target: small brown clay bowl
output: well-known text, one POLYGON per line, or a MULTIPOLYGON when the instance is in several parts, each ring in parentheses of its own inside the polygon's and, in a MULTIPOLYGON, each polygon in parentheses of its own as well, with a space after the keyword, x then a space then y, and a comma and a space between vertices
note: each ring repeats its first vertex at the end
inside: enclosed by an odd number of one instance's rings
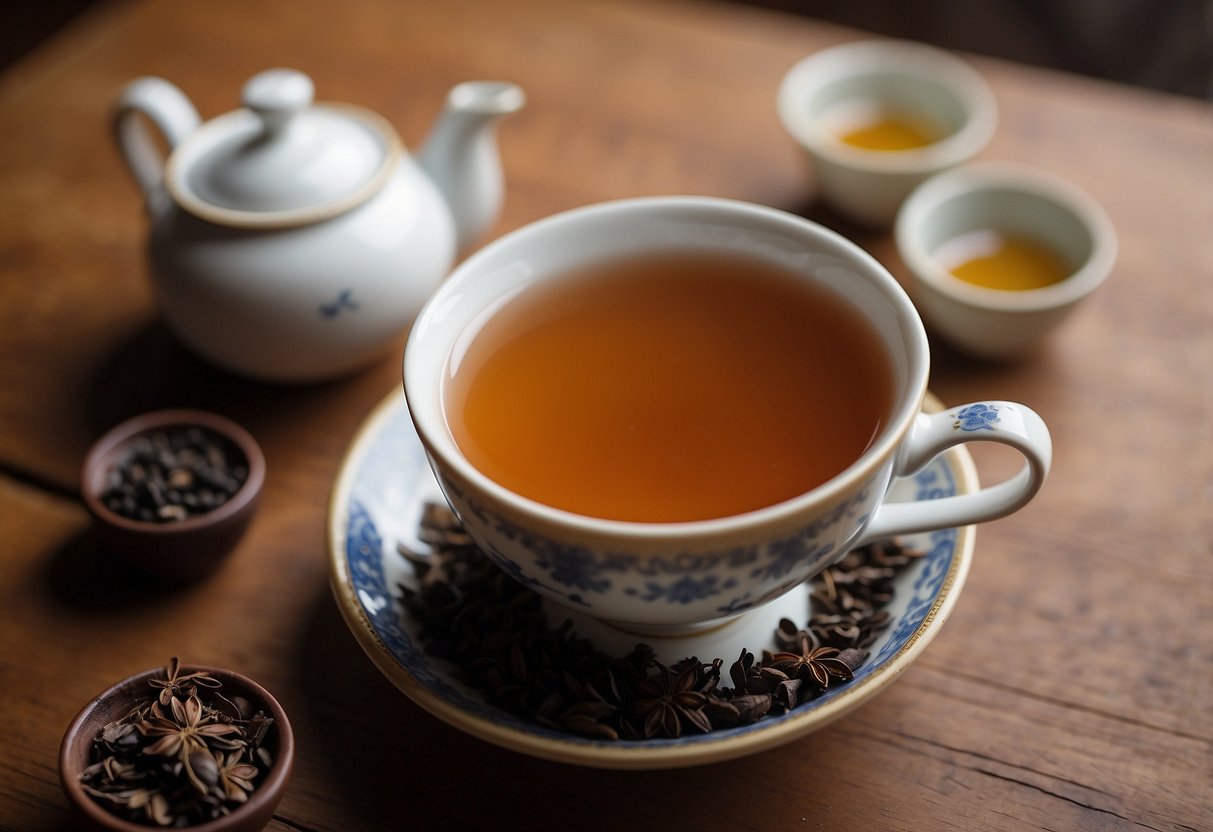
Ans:
MULTIPOLYGON (((90 832, 143 832, 156 827, 124 820, 113 814, 84 791, 80 783, 80 775, 89 764, 92 744, 105 725, 124 716, 140 703, 150 701, 156 692, 148 683, 149 678, 164 678, 165 668, 156 668, 135 674, 115 684, 96 696, 82 708, 66 730, 59 752, 59 772, 61 782, 78 828, 90 832)), ((232 671, 205 666, 188 666, 181 669, 182 673, 205 671, 222 683, 222 692, 227 697, 241 696, 275 720, 266 737, 265 747, 272 755, 272 766, 245 802, 225 817, 186 828, 197 832, 257 832, 268 824, 284 793, 293 768, 294 750, 293 731, 285 712, 271 694, 250 679, 232 671)))
POLYGON ((94 520, 95 533, 103 546, 145 571, 173 581, 193 581, 212 572, 240 539, 253 515, 265 476, 264 456, 254 439, 243 428, 217 414, 191 410, 164 410, 139 415, 116 426, 99 439, 89 451, 83 466, 81 488, 83 499, 94 520), (176 521, 160 523, 129 518, 110 509, 103 500, 110 473, 132 452, 134 441, 158 431, 170 432, 194 427, 226 439, 230 455, 243 458, 249 474, 237 492, 226 501, 209 511, 176 521))

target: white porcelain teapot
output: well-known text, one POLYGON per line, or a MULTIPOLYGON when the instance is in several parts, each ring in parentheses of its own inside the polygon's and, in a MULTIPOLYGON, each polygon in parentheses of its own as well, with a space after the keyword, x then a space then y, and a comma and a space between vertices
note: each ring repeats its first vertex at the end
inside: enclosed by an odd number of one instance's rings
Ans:
POLYGON ((499 213, 504 188, 493 126, 499 116, 518 110, 525 103, 522 89, 505 82, 475 81, 456 86, 416 160, 407 153, 392 126, 374 112, 348 105, 313 103, 312 79, 296 70, 271 69, 250 78, 243 90, 244 107, 202 124, 194 106, 178 88, 161 78, 144 77, 125 86, 113 110, 113 125, 120 150, 145 198, 151 219, 150 260, 159 306, 166 322, 188 347, 226 369, 266 380, 309 381, 340 375, 373 359, 398 338, 451 267, 457 253, 487 230, 499 213), (161 131, 170 151, 166 161, 140 115, 161 131))

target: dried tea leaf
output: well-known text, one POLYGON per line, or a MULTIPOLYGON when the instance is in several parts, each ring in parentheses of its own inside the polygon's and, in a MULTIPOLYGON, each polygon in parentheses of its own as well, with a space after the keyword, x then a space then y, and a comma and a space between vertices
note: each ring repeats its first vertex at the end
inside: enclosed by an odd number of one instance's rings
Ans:
POLYGON ((559 718, 563 720, 569 717, 585 717, 598 721, 614 713, 616 709, 607 703, 592 701, 582 701, 565 710, 559 718))
POLYGON ((740 712, 733 702, 721 699, 710 698, 704 707, 704 712, 713 727, 719 729, 733 727, 739 723, 741 718, 740 712))
POLYGON ((837 657, 839 661, 844 663, 852 672, 858 669, 868 657, 865 651, 853 648, 849 648, 841 651, 837 657))
POLYGON ((575 733, 586 736, 599 737, 610 740, 616 740, 620 737, 614 729, 607 725, 585 716, 570 716, 561 718, 560 724, 575 733))
POLYGON ((173 818, 168 801, 162 794, 156 793, 152 797, 148 806, 148 815, 154 822, 161 826, 168 826, 173 822, 173 818))
POLYGON ((733 698, 730 702, 738 711, 740 724, 748 724, 754 722, 766 715, 772 706, 772 698, 770 694, 764 693, 760 694, 750 694, 733 698))
POLYGON ((802 683, 800 678, 784 680, 776 686, 773 696, 774 702, 789 710, 794 709, 799 702, 799 693, 802 683))

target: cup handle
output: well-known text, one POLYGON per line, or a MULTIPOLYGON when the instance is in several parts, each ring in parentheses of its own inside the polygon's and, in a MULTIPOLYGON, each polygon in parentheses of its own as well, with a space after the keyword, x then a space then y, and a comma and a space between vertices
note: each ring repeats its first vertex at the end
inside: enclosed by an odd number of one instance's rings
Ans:
POLYGON ((160 207, 167 194, 163 187, 165 157, 157 146, 149 129, 138 117, 146 117, 162 135, 170 152, 200 125, 200 117, 195 107, 179 88, 164 79, 144 76, 131 82, 122 90, 112 109, 111 120, 115 140, 132 175, 144 195, 148 211, 153 213, 160 207))
POLYGON ((1003 401, 988 401, 963 405, 933 414, 919 414, 901 450, 894 472, 898 476, 910 476, 923 468, 940 453, 954 446, 975 441, 997 442, 1016 448, 1025 456, 1026 464, 1015 476, 972 493, 937 499, 898 503, 884 503, 879 507, 855 546, 894 536, 990 521, 1013 513, 1028 503, 1043 484, 1051 465, 1052 445, 1048 429, 1037 413, 1022 404, 1003 401))

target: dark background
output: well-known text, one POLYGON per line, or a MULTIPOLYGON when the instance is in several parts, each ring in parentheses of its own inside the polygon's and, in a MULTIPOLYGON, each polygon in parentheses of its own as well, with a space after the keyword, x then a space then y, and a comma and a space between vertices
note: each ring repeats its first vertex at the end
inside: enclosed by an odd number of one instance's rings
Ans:
MULTIPOLYGON (((1213 101, 1213 0, 731 0, 801 14, 890 36, 916 39, 947 48, 970 51, 1213 101)), ((32 0, 7 4, 0 27, 0 69, 10 65, 70 19, 101 0, 32 0)))
POLYGON ((1213 0, 751 0, 750 4, 794 12, 890 36, 920 40, 946 48, 969 51, 1213 101, 1213 0))

